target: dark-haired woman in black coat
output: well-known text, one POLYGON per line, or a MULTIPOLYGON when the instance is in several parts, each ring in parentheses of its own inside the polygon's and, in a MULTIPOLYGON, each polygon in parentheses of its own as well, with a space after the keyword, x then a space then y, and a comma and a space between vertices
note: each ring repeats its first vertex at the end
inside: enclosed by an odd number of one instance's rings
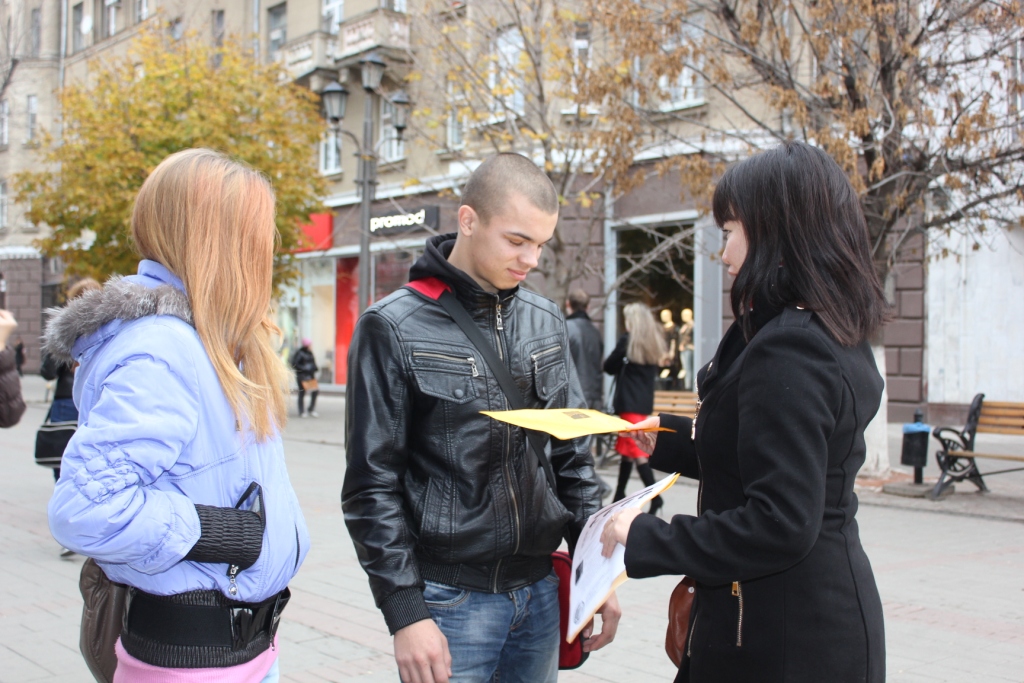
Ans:
POLYGON ((879 408, 882 384, 867 340, 887 318, 888 309, 871 261, 865 223, 853 188, 837 164, 822 151, 800 143, 788 143, 735 165, 722 177, 714 196, 715 220, 728 235, 722 259, 735 279, 731 300, 737 319, 722 341, 713 360, 698 373, 698 407, 694 418, 660 415, 636 426, 670 426, 676 433, 631 432, 656 469, 679 472, 700 481, 697 516, 678 515, 668 522, 630 510, 613 516, 603 533, 606 553, 622 542, 628 576, 641 578, 665 574, 686 574, 698 582, 687 647, 676 681, 698 683, 881 683, 886 678, 882 607, 869 562, 859 540, 854 479, 865 458, 864 430, 879 408))

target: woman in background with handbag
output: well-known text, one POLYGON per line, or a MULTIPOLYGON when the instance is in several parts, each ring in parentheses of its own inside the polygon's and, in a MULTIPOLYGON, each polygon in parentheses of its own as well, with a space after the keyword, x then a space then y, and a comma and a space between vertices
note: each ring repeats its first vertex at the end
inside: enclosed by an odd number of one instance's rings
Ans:
MULTIPOLYGON (((77 423, 78 413, 73 397, 73 389, 76 363, 60 363, 51 354, 43 353, 40 374, 47 381, 57 381, 48 415, 47 422, 56 423, 77 423)), ((101 290, 102 286, 94 278, 83 278, 68 288, 66 297, 68 302, 75 300, 87 292, 101 290)), ((59 480, 60 468, 59 464, 53 468, 54 481, 59 480)))
MULTIPOLYGON (((647 418, 653 410, 655 386, 661 363, 666 354, 666 345, 663 332, 646 306, 640 303, 631 303, 624 307, 623 314, 626 333, 620 337, 614 350, 610 353, 603 366, 604 372, 616 377, 613 401, 613 411, 627 421, 637 423, 647 418)), ((641 479, 646 487, 654 483, 654 476, 648 461, 648 454, 639 449, 631 438, 621 435, 616 439, 615 448, 621 457, 618 481, 613 501, 622 500, 626 495, 626 488, 635 462, 641 479)), ((659 495, 651 501, 650 514, 657 514, 664 503, 659 495)))
MULTIPOLYGON (((853 483, 865 457, 864 430, 879 408, 882 386, 868 341, 888 318, 888 308, 872 262, 866 226, 856 192, 840 167, 823 151, 798 142, 789 142, 734 165, 720 179, 713 198, 714 218, 727 235, 722 260, 733 277, 732 307, 737 319, 724 337, 713 360, 697 374, 698 405, 693 419, 662 414, 637 425, 638 429, 664 425, 676 433, 631 432, 656 468, 700 480, 697 516, 676 515, 669 523, 631 510, 615 514, 603 530, 606 555, 623 543, 628 576, 638 578, 681 573, 695 580, 695 597, 677 683, 881 683, 886 678, 882 607, 870 564, 859 539, 853 483)), ((673 608, 684 604, 686 589, 673 598, 673 608)))
MULTIPOLYGON (((277 330, 270 317, 275 236, 275 200, 269 181, 252 169, 213 151, 192 149, 169 156, 151 173, 138 194, 131 218, 132 238, 142 259, 136 276, 110 279, 101 291, 89 292, 53 314, 46 331, 46 350, 62 363, 78 362, 76 389, 81 424, 65 450, 62 474, 49 505, 50 532, 65 546, 96 561, 103 574, 82 582, 88 612, 93 592, 115 583, 128 586, 123 626, 116 641, 114 682, 276 683, 279 679, 275 630, 290 593, 287 587, 309 549, 309 536, 286 470, 280 431, 286 420, 286 371, 270 339, 277 330)), ((113 634, 96 620, 84 619, 83 653, 94 658, 113 634)))
POLYGON ((312 341, 307 338, 303 338, 301 347, 292 355, 291 362, 292 367, 295 372, 298 385, 298 397, 299 417, 304 418, 307 414, 304 407, 305 392, 310 391, 310 399, 308 415, 314 418, 318 417, 315 407, 319 392, 316 376, 318 369, 311 347, 312 341))

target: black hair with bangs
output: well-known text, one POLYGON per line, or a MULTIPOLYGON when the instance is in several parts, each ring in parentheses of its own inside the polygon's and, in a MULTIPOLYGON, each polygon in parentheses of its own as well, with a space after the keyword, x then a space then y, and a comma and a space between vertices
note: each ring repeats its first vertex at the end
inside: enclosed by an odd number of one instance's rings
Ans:
POLYGON ((802 142, 790 141, 746 159, 729 168, 717 184, 713 198, 713 217, 719 227, 734 219, 742 224, 748 245, 747 255, 731 289, 732 309, 748 341, 756 332, 752 316, 747 314, 755 300, 775 310, 798 303, 815 313, 831 336, 840 344, 854 346, 871 337, 888 319, 891 311, 872 261, 866 222, 855 190, 838 164, 825 151, 802 142))

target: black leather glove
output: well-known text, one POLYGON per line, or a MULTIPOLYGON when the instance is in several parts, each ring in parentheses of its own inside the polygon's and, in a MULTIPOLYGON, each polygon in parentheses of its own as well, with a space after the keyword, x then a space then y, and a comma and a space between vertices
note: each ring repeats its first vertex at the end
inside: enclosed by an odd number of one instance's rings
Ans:
POLYGON ((261 553, 265 522, 262 516, 255 511, 202 505, 195 505, 201 525, 201 535, 199 539, 184 559, 190 561, 206 563, 224 563, 237 566, 242 572, 255 564, 261 553))

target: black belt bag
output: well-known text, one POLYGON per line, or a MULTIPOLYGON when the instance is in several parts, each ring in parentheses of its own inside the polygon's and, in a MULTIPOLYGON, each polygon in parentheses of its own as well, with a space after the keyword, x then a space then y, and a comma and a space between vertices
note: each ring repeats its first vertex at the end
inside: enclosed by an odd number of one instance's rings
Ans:
POLYGON ((252 660, 271 646, 279 624, 281 614, 290 597, 288 588, 260 603, 246 603, 228 599, 218 591, 196 591, 170 596, 152 595, 130 587, 121 643, 127 653, 148 664, 166 668, 212 668, 236 666, 252 660))

